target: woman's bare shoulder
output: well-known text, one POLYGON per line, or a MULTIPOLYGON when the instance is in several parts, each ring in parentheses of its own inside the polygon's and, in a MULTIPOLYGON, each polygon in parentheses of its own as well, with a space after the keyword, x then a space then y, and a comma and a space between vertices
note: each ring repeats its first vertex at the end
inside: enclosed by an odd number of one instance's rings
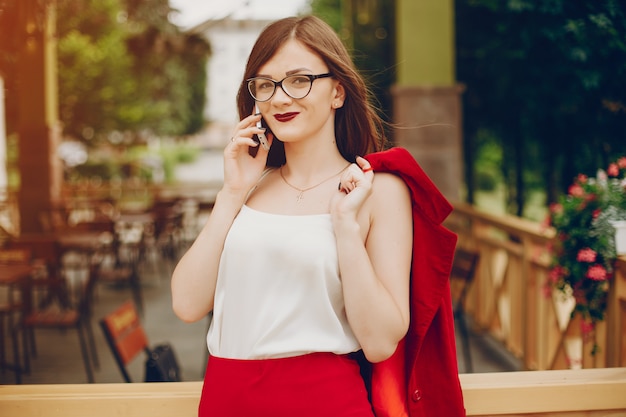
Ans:
POLYGON ((384 201, 387 198, 394 199, 407 200, 410 198, 409 190, 404 180, 398 176, 390 173, 380 172, 382 173, 375 173, 372 192, 375 199, 384 201))
POLYGON ((411 201, 409 189, 403 179, 391 173, 376 173, 374 179, 372 188, 371 203, 372 211, 371 213, 374 218, 378 214, 384 217, 394 213, 406 213, 410 215, 411 207, 411 201))

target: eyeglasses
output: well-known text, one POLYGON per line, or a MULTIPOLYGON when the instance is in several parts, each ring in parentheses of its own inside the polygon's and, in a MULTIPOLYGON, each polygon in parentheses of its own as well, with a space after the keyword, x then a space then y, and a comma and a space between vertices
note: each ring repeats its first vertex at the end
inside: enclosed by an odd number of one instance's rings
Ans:
POLYGON ((280 86, 287 95, 294 99, 301 99, 305 97, 310 93, 314 79, 331 77, 332 73, 326 73, 317 75, 303 74, 298 74, 290 75, 279 81, 274 81, 273 79, 262 77, 257 77, 246 80, 248 89, 252 97, 259 102, 264 102, 270 100, 276 91, 277 86, 280 86))

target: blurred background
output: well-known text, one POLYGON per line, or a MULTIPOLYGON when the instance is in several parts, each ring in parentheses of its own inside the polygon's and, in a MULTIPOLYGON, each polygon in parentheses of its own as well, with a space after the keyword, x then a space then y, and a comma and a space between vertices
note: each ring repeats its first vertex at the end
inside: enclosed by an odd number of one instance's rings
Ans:
MULTIPOLYGON (((390 145, 406 146, 451 202, 466 202, 494 215, 508 214, 540 223, 546 218, 549 205, 561 197, 578 174, 592 175, 626 153, 626 3, 620 0, 239 0, 0 0, 0 243, 20 235, 65 230, 106 217, 106 229, 129 255, 140 241, 145 254, 139 271, 149 268, 147 298, 169 300, 167 296, 151 295, 149 283, 165 282, 176 259, 195 236, 211 208, 222 178, 221 153, 238 119, 235 100, 247 56, 258 34, 270 21, 287 16, 312 13, 327 21, 339 34, 371 88, 371 99, 389 123, 390 145), (150 218, 131 217, 149 212, 150 218), (137 229, 141 240, 132 240, 137 229)), ((102 315, 120 299, 112 296, 112 304, 100 307, 102 315)))

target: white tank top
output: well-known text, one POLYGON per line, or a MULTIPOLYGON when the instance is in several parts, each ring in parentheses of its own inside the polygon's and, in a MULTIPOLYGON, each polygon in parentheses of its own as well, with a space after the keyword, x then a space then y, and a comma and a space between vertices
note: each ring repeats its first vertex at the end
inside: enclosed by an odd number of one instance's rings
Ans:
POLYGON ((244 205, 232 225, 226 239, 220 261, 215 296, 213 319, 207 335, 208 350, 214 356, 238 359, 254 359, 287 357, 316 352, 330 352, 341 354, 357 351, 360 347, 347 321, 339 272, 335 238, 329 214, 293 216, 264 213, 244 205))

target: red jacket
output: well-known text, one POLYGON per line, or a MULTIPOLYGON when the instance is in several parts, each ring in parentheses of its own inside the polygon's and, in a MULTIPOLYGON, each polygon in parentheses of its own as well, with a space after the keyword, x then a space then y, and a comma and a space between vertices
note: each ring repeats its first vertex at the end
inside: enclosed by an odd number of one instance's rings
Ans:
POLYGON ((453 313, 450 294, 449 277, 457 239, 456 235, 442 226, 442 222, 452 212, 452 207, 421 168, 409 152, 402 148, 393 148, 386 151, 371 154, 366 157, 375 171, 395 174, 405 181, 411 193, 414 237, 410 292, 411 321, 407 335, 400 343, 394 355, 385 361, 372 365, 371 386, 372 404, 377 417, 459 417, 466 416, 458 373, 453 313))

